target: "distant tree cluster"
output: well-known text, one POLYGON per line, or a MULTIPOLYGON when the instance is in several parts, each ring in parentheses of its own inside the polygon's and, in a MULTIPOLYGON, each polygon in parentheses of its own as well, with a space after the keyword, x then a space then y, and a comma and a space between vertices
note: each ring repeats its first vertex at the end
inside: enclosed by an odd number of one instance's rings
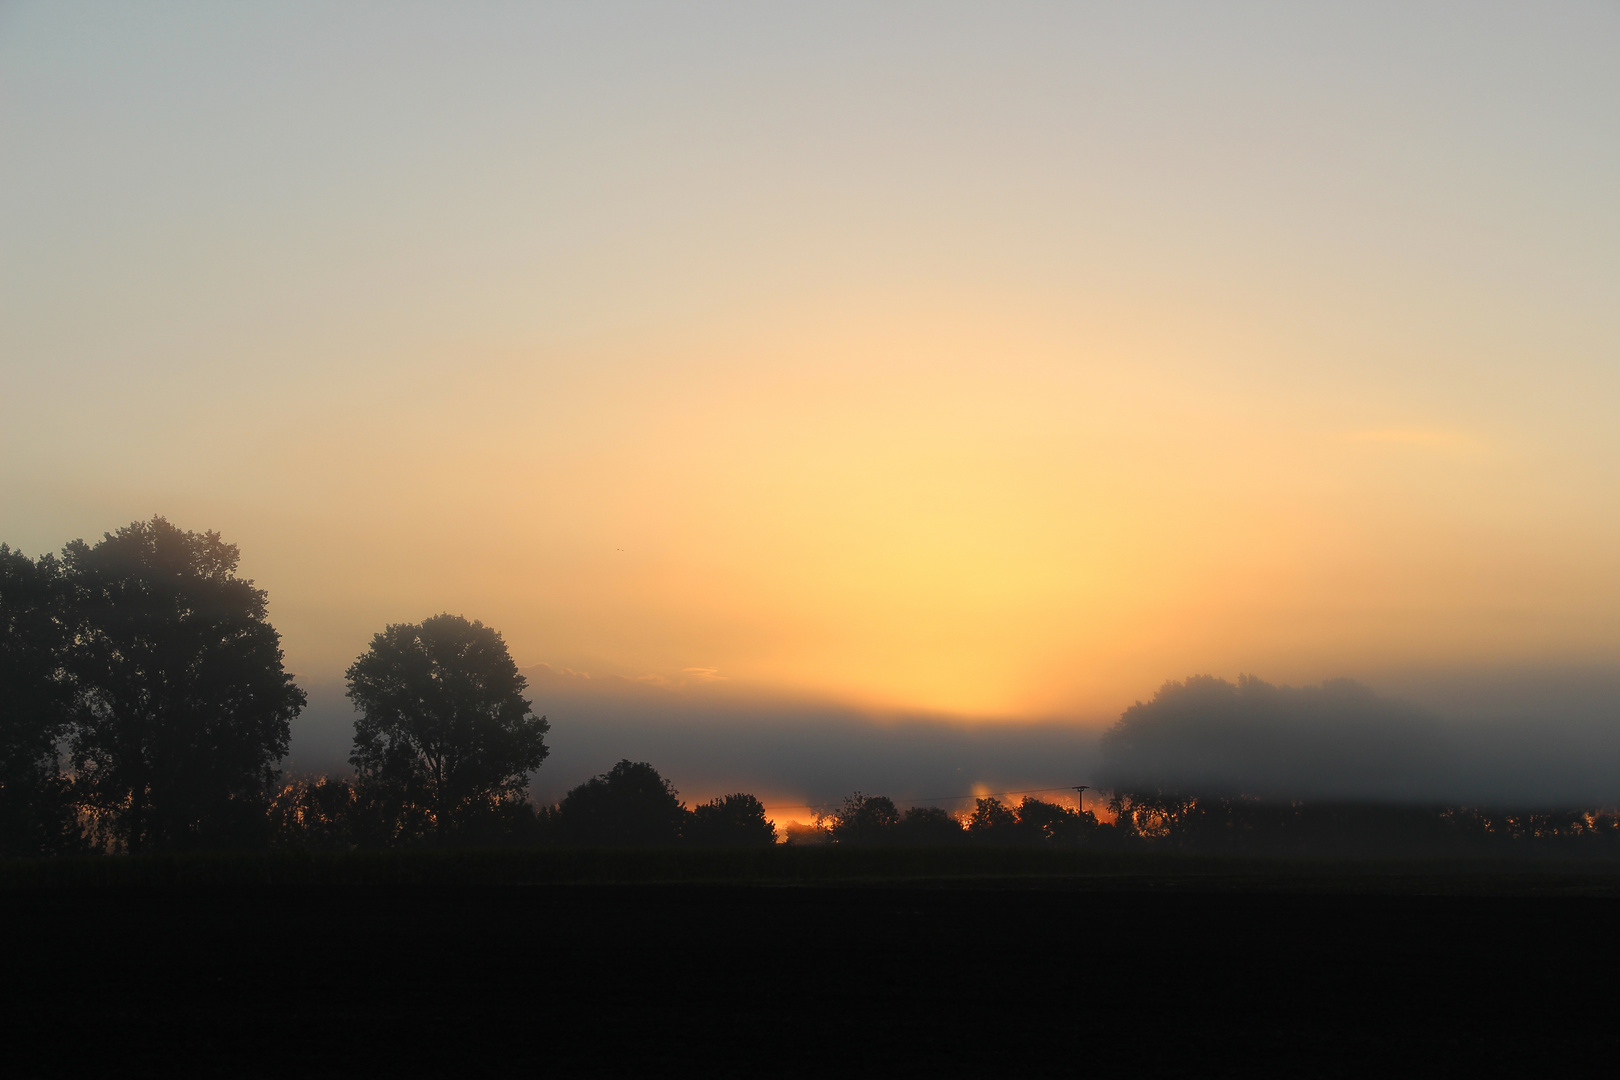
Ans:
MULTIPOLYGON (((506 817, 478 836, 480 842, 530 846, 615 847, 653 848, 674 846, 721 847, 771 846, 779 837, 759 798, 745 792, 722 796, 688 809, 672 784, 647 763, 625 760, 573 789, 553 808, 514 804, 506 817)), ((1093 813, 1026 796, 1014 806, 993 798, 977 798, 973 812, 963 820, 937 806, 913 806, 901 811, 891 798, 854 793, 835 812, 788 831, 787 843, 886 847, 966 844, 1076 846, 1095 841, 1103 828, 1093 813)), ((421 833, 413 838, 379 824, 392 812, 367 800, 365 784, 327 778, 286 786, 272 813, 279 842, 295 846, 334 849, 409 843, 426 839, 421 833)))
POLYGON ((1118 846, 1141 846, 1201 853, 1341 857, 1527 854, 1554 856, 1620 855, 1620 815, 1611 810, 1572 809, 1504 811, 1444 805, 1313 802, 1280 803, 1253 798, 1117 792, 1108 805, 1114 817, 1108 840, 1118 846))
POLYGON ((1017 805, 1007 805, 994 797, 976 798, 974 808, 965 821, 937 806, 913 806, 901 811, 891 798, 857 793, 848 796, 834 812, 820 819, 812 829, 800 830, 790 837, 791 842, 883 846, 939 846, 966 842, 1003 845, 1081 845, 1093 839, 1100 824, 1093 813, 1026 796, 1017 805))
POLYGON ((367 782, 328 778, 286 785, 270 813, 277 842, 282 845, 327 850, 411 845, 445 841, 493 846, 557 846, 649 848, 674 846, 725 847, 769 846, 777 842, 776 832, 761 802, 753 795, 740 793, 723 796, 688 809, 671 783, 647 763, 625 760, 575 788, 556 806, 538 807, 526 800, 511 798, 487 800, 482 815, 462 817, 462 828, 443 836, 426 829, 401 830, 397 802, 380 800, 367 782))

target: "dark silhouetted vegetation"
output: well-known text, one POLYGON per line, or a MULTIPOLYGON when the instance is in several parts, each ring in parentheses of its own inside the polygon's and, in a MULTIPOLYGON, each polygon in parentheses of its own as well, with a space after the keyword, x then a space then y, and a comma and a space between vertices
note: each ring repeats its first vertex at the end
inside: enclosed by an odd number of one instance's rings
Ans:
POLYGON ((911 846, 934 846, 954 844, 963 840, 963 824, 943 808, 931 806, 912 806, 904 812, 895 831, 895 837, 900 844, 911 846))
MULTIPOLYGON (((34 560, 0 544, 0 855, 15 857, 270 848, 280 857, 323 858, 430 848, 584 849, 676 850, 774 848, 779 834, 757 797, 737 791, 690 808, 650 763, 625 760, 573 789, 555 806, 536 806, 528 797, 529 775, 546 759, 548 723, 523 696, 527 687, 498 631, 449 613, 385 628, 348 670, 349 695, 358 709, 349 776, 280 780, 274 766, 288 750, 289 724, 306 700, 282 666, 279 637, 267 618, 267 595, 237 575, 238 550, 215 534, 186 532, 159 517, 34 560)), ((1433 731, 1428 718, 1346 682, 1293 691, 1246 677, 1234 684, 1206 677, 1166 685, 1152 701, 1129 708, 1104 739, 1116 777, 1107 819, 1028 794, 1015 805, 984 796, 965 815, 856 792, 825 817, 781 827, 782 849, 828 848, 901 866, 925 848, 951 853, 1048 849, 1101 856, 1620 859, 1620 817, 1611 810, 1494 808, 1280 797, 1281 776, 1341 776, 1346 764, 1329 753, 1358 721, 1372 734, 1362 748, 1399 743, 1407 754, 1433 731), (1235 763, 1259 764, 1253 791, 1228 790, 1235 763)), ((712 850, 720 868, 746 856, 712 850)))
POLYGON ((1045 845, 1082 845, 1095 840, 1099 826, 1094 814, 1026 796, 1014 807, 1008 807, 994 798, 978 799, 967 825, 968 834, 976 841, 995 844, 1045 845))
POLYGON ((432 846, 485 847, 543 846, 555 842, 554 830, 548 829, 552 816, 524 799, 505 799, 477 806, 476 812, 462 812, 452 830, 441 834, 420 807, 406 807, 410 814, 402 828, 401 806, 390 791, 342 778, 325 777, 286 784, 273 800, 270 813, 271 844, 278 849, 310 852, 393 849, 419 849, 432 846))
POLYGON ((813 829, 789 829, 789 843, 833 843, 845 846, 948 846, 962 843, 1025 846, 1056 845, 1081 846, 1097 839, 1099 826, 1095 815, 1026 796, 1015 808, 993 797, 977 799, 974 810, 964 823, 939 806, 912 806, 901 812, 891 798, 854 793, 845 799, 835 813, 821 819, 813 829))
POLYGON ((896 838, 895 831, 901 820, 901 815, 893 801, 885 796, 871 796, 855 793, 846 798, 831 823, 830 831, 835 842, 846 844, 859 844, 892 843, 896 838))
POLYGON ((968 831, 976 839, 993 842, 1013 839, 1018 833, 1018 819, 1016 813, 995 797, 977 799, 967 824, 968 831))
POLYGON ((582 846, 623 847, 658 847, 674 845, 683 838, 688 813, 675 788, 649 764, 622 760, 608 771, 571 790, 555 810, 555 830, 559 842, 582 846))
POLYGON ((215 532, 193 533, 156 518, 127 526, 93 546, 77 540, 65 547, 64 564, 76 634, 67 661, 78 695, 70 748, 80 796, 98 815, 115 845, 131 851, 262 843, 276 762, 287 753, 290 722, 306 699, 283 670, 279 636, 267 619, 267 594, 235 574, 240 555, 215 532))
POLYGON ((156 516, 105 535, 99 543, 69 542, 60 561, 47 556, 35 561, 0 546, 0 756, 0 842, 8 853, 70 851, 84 846, 132 852, 255 845, 266 841, 276 762, 287 752, 290 722, 306 699, 283 669, 279 637, 267 618, 267 594, 236 574, 239 552, 216 533, 189 533, 156 516))
POLYGON ((443 613, 416 624, 392 624, 374 638, 369 649, 347 670, 349 696, 363 715, 356 721, 352 762, 367 807, 380 813, 387 829, 400 839, 433 835, 441 839, 499 835, 501 822, 521 814, 530 774, 549 753, 543 738, 549 726, 522 696, 527 686, 498 632, 478 622, 443 613))
POLYGON ((378 815, 374 829, 367 829, 366 822, 371 817, 354 784, 346 779, 323 777, 314 781, 287 785, 275 796, 270 811, 271 842, 277 847, 319 851, 347 851, 362 847, 383 847, 390 838, 378 815))
POLYGON ((1107 839, 1116 846, 1213 854, 1324 857, 1420 857, 1453 856, 1620 857, 1620 816, 1611 810, 1513 811, 1444 806, 1353 803, 1280 803, 1241 798, 1121 792, 1113 795, 1109 807, 1116 817, 1107 839))
POLYGON ((1059 845, 1086 843, 1096 836, 1099 824, 1093 813, 1026 796, 1021 801, 1017 810, 1020 826, 1033 842, 1059 845))
POLYGON ((776 830, 768 818, 763 804, 752 794, 736 793, 713 799, 692 809, 690 819, 683 824, 683 832, 688 841, 698 846, 713 847, 742 847, 771 845, 776 843, 776 830))
POLYGON ((0 544, 0 856, 50 855, 77 850, 82 844, 70 782, 61 769, 57 744, 68 734, 74 689, 65 668, 72 635, 61 565, 49 555, 33 560, 0 544))

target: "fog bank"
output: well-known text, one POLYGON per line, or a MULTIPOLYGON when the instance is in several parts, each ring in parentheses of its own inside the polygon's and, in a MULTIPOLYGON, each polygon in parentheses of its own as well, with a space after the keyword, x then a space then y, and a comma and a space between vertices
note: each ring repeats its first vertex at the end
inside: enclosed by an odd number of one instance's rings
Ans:
MULTIPOLYGON (((1274 799, 1317 799, 1551 807, 1620 805, 1620 673, 1603 669, 1459 671, 1388 679, 1375 690, 1346 680, 1293 689, 1245 677, 1234 683, 1207 676, 1166 684, 1151 701, 1130 707, 1105 735, 1102 722, 963 722, 928 716, 876 717, 834 704, 753 693, 722 682, 658 686, 618 677, 597 678, 541 665, 525 669, 535 710, 549 716, 551 755, 533 779, 532 794, 547 803, 623 758, 649 761, 674 782, 689 803, 734 790, 757 793, 780 819, 807 819, 810 805, 831 805, 855 790, 964 809, 968 802, 946 797, 1089 784, 1099 788, 1242 795, 1274 799)), ((311 684, 309 707, 295 725, 289 773, 345 772, 353 716, 339 684, 311 684)))
MULTIPOLYGON (((615 677, 593 678, 540 665, 525 670, 535 711, 549 717, 551 754, 532 779, 533 797, 547 803, 623 758, 649 761, 674 783, 688 803, 733 791, 755 792, 780 819, 808 819, 815 804, 831 806, 853 791, 888 795, 903 803, 916 800, 959 808, 972 802, 945 798, 979 792, 1065 787, 1084 782, 1097 765, 1097 729, 1057 723, 961 723, 930 716, 875 717, 824 702, 762 697, 722 685, 657 686, 615 677)), ((283 767, 290 773, 345 772, 354 716, 338 684, 311 684, 309 707, 296 723, 292 752, 283 767)))
POLYGON ((1136 703, 1103 735, 1097 783, 1112 788, 1203 794, 1246 795, 1269 799, 1361 800, 1531 807, 1610 805, 1620 802, 1620 702, 1612 675, 1588 673, 1502 672, 1471 683, 1464 674, 1412 681, 1413 700, 1384 695, 1345 679, 1299 689, 1241 676, 1236 684, 1207 675, 1167 684, 1147 703, 1136 703), (1423 700, 1447 703, 1453 711, 1445 714, 1423 700))

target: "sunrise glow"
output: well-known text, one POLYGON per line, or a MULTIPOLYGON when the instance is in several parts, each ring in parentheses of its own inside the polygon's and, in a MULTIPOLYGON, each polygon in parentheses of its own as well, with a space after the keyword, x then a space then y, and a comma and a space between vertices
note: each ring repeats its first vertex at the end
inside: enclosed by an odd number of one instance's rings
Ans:
POLYGON ((899 21, 877 17, 857 46, 811 13, 608 28, 517 10, 453 25, 426 12, 389 22, 370 52, 350 24, 295 39, 279 9, 218 10, 166 29, 117 11, 69 29, 34 7, 8 16, 0 47, 6 77, 3 503, 11 543, 37 552, 156 513, 238 542, 245 572, 270 591, 292 671, 333 681, 379 626, 448 610, 498 625, 521 664, 897 712, 1101 723, 1166 679, 1201 670, 1304 681, 1481 663, 1603 663, 1620 647, 1620 512, 1615 505, 1615 156, 1611 15, 1418 23, 1387 35, 1332 15, 1285 11, 1259 29, 1194 11, 1180 24, 1073 11, 985 33, 988 11, 956 10, 912 39, 899 21), (1497 108, 1493 78, 1523 91, 1518 111, 1497 108))

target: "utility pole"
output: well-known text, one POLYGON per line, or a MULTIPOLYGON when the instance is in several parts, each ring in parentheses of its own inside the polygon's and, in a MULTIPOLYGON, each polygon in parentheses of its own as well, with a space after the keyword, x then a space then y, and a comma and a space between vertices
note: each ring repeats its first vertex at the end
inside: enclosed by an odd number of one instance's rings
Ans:
POLYGON ((1078 795, 1080 806, 1080 811, 1084 813, 1083 796, 1084 791, 1090 789, 1090 785, 1079 785, 1074 787, 1078 795))

